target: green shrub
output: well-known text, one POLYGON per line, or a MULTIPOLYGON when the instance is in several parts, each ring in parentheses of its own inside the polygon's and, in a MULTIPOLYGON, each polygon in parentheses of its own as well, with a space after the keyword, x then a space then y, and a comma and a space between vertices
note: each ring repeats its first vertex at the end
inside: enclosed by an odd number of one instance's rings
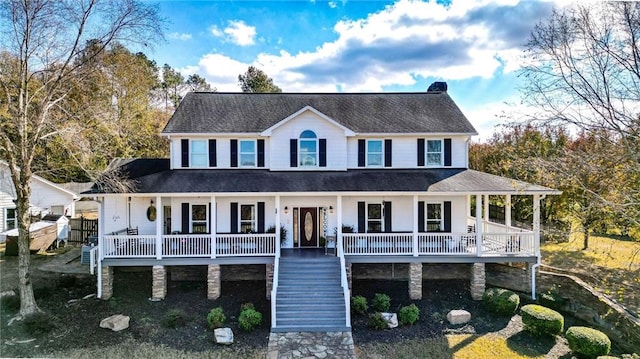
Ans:
POLYGON ((513 292, 502 288, 488 288, 483 295, 483 302, 486 308, 490 311, 500 315, 513 315, 519 306, 520 300, 519 296, 513 292))
POLYGON ((520 312, 525 330, 535 335, 549 335, 553 336, 561 334, 563 332, 564 324, 564 317, 559 313, 551 309, 535 304, 530 304, 522 307, 520 312))
POLYGON ((246 331, 252 331, 258 327, 262 322, 262 314, 254 309, 246 309, 241 311, 238 324, 240 328, 246 331))
POLYGON ((569 328, 566 333, 566 338, 570 348, 573 353, 586 358, 594 358, 601 355, 608 355, 611 348, 611 342, 607 335, 597 330, 587 327, 575 326, 569 328))
POLYGON ((161 321, 162 326, 169 328, 173 328, 182 327, 186 325, 186 317, 183 311, 179 309, 172 309, 167 312, 161 321))
POLYGON ((207 321, 211 329, 219 328, 223 326, 223 325, 226 320, 226 316, 225 316, 222 307, 218 307, 213 309, 208 313, 207 317, 207 321))
POLYGON ((12 312, 17 312, 20 308, 20 299, 19 295, 10 295, 2 297, 1 305, 3 309, 6 309, 12 312))
POLYGON ((52 331, 57 328, 56 318, 49 314, 44 312, 40 312, 28 315, 24 319, 23 323, 25 327, 27 333, 33 335, 38 335, 47 333, 52 331))
POLYGON ((376 293, 373 298, 371 304, 373 309, 377 312, 386 312, 389 310, 390 306, 390 298, 387 294, 376 293))
POLYGON ((241 312, 248 309, 254 309, 255 311, 255 307, 253 303, 249 302, 245 303, 243 303, 240 308, 241 312))
POLYGON ((399 312, 399 322, 404 325, 413 325, 419 318, 419 308, 414 304, 402 307, 399 312))
POLYGON ((386 329, 388 326, 387 322, 383 316, 380 312, 376 312, 376 313, 371 314, 369 318, 369 326, 375 329, 380 330, 386 329))
POLYGON ((352 313, 359 315, 364 315, 367 311, 368 309, 367 300, 365 297, 361 296, 354 296, 352 297, 351 298, 351 309, 352 313))
POLYGON ((538 299, 539 304, 546 307, 556 310, 562 310, 567 300, 555 292, 551 291, 549 292, 541 294, 538 299))

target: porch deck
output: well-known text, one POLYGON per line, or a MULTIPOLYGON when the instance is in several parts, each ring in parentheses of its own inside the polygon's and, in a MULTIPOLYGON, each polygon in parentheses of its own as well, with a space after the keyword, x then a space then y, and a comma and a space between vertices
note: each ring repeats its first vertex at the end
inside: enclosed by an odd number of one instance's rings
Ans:
MULTIPOLYGON (((347 262, 454 262, 535 261, 537 248, 534 232, 512 227, 493 224, 484 226, 493 232, 480 233, 343 233, 338 243, 347 262)), ((152 235, 104 235, 101 242, 102 260, 114 263, 128 263, 132 265, 178 263, 184 264, 231 263, 273 263, 279 243, 276 239, 276 234, 192 234, 152 235)), ((289 251, 300 251, 303 249, 294 249, 282 248, 283 255, 289 251)))

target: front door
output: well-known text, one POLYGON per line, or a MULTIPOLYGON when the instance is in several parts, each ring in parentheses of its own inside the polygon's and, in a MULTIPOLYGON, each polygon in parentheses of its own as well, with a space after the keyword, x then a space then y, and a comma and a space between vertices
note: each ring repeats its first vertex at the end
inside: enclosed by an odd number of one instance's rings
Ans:
POLYGON ((300 244, 301 247, 318 247, 317 208, 300 208, 299 222, 300 244))

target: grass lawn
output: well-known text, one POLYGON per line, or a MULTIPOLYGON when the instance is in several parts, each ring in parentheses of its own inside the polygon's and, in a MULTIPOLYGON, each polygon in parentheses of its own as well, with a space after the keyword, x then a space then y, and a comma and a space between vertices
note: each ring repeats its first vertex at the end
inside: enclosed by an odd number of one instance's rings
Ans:
POLYGON ((582 250, 583 238, 580 233, 573 233, 567 243, 549 243, 541 245, 542 259, 544 264, 572 271, 592 286, 606 295, 624 305, 630 310, 640 315, 640 242, 625 240, 602 236, 590 236, 588 250, 582 250))

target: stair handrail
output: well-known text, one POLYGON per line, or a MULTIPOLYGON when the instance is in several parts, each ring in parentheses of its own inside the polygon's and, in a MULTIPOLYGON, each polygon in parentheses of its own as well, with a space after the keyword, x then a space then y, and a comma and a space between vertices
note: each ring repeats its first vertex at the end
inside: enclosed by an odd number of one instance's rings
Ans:
POLYGON ((271 327, 276 329, 276 300, 277 290, 279 278, 279 263, 281 252, 280 247, 280 243, 276 242, 276 247, 274 259, 273 275, 272 279, 271 302, 271 327))
POLYGON ((337 247, 337 252, 340 259, 341 277, 341 285, 343 290, 343 294, 345 303, 345 323, 347 328, 351 328, 350 307, 350 294, 348 282, 346 274, 346 265, 341 236, 339 236, 337 247))

